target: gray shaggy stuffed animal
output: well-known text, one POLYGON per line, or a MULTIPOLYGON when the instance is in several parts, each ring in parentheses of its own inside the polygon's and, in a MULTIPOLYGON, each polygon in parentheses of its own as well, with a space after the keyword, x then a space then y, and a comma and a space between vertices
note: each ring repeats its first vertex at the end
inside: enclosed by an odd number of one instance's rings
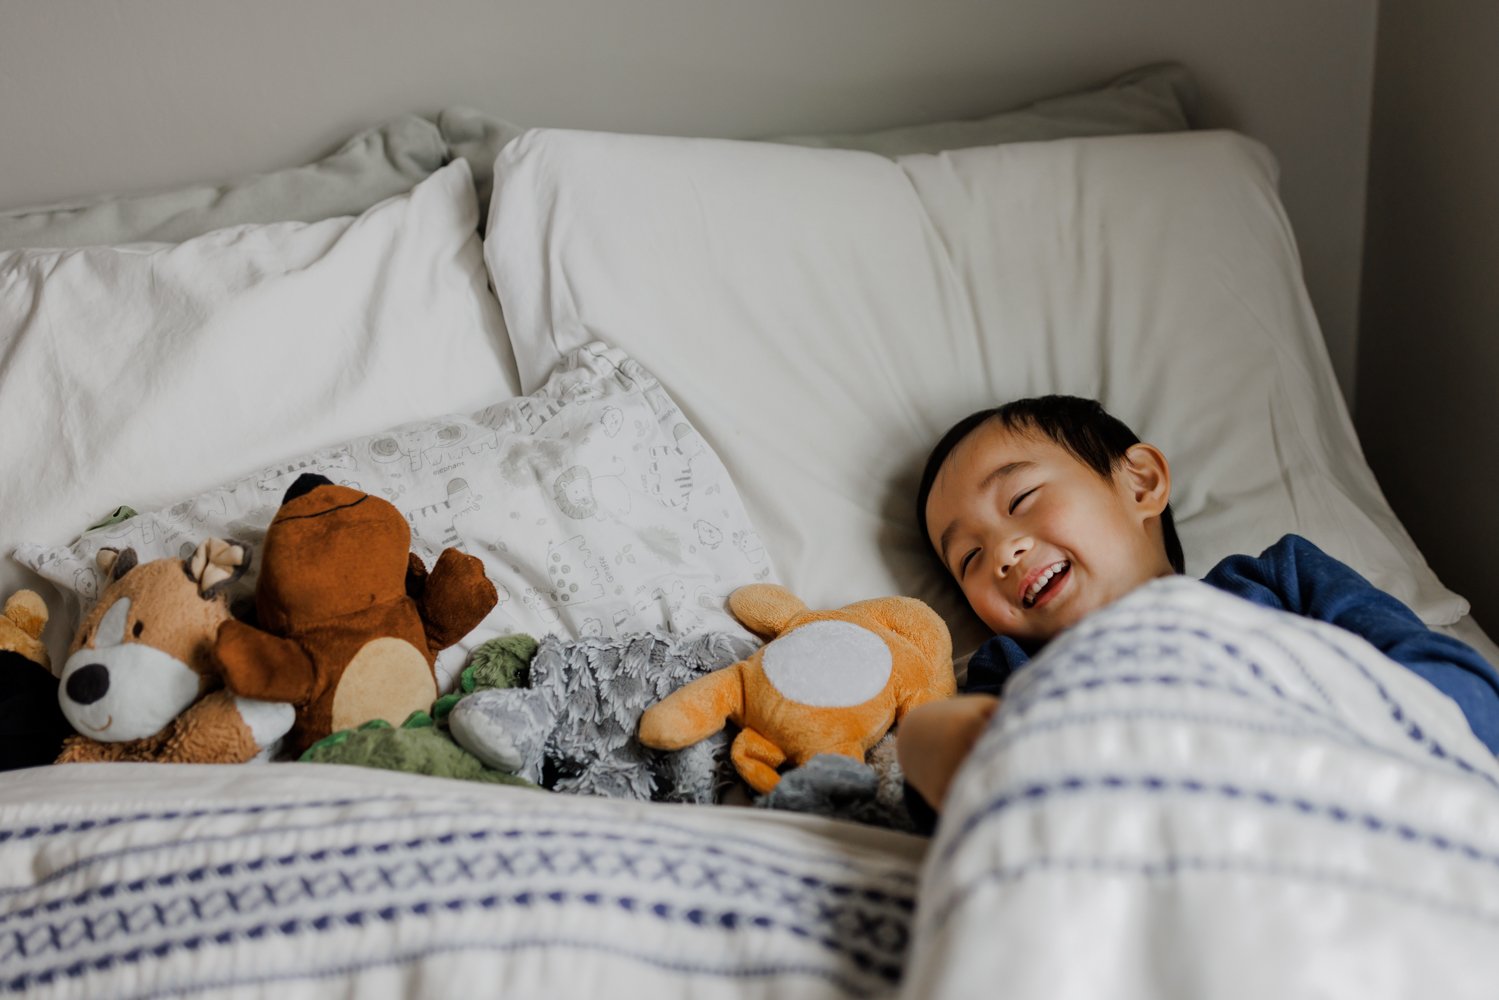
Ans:
POLYGON ((724 632, 677 638, 647 632, 622 638, 542 639, 529 666, 529 686, 479 689, 459 700, 446 720, 455 741, 489 766, 512 773, 557 791, 646 800, 713 803, 717 789, 733 780, 732 768, 727 766, 728 735, 724 733, 683 750, 666 752, 643 747, 635 736, 641 712, 689 681, 749 656, 758 643, 748 637, 724 632))

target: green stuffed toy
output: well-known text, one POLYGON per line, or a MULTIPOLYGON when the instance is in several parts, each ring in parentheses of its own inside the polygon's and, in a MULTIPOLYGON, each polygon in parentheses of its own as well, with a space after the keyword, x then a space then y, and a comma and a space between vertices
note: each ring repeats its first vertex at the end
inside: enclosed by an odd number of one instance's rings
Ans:
POLYGON ((485 765, 480 759, 456 743, 449 734, 445 722, 454 705, 467 694, 486 688, 526 687, 530 664, 538 643, 529 635, 517 634, 486 642, 475 650, 469 665, 462 671, 459 690, 436 700, 431 713, 415 711, 397 728, 380 719, 334 733, 312 745, 300 756, 300 761, 361 766, 464 780, 535 787, 532 782, 485 765))

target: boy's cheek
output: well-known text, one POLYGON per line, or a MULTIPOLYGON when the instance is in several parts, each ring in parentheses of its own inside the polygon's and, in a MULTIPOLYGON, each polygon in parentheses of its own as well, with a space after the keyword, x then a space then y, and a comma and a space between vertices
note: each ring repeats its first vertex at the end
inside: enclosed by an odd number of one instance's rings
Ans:
POLYGON ((998 633, 1006 632, 1016 624, 1012 614, 999 594, 992 587, 983 590, 965 589, 965 596, 970 606, 991 631, 998 633))

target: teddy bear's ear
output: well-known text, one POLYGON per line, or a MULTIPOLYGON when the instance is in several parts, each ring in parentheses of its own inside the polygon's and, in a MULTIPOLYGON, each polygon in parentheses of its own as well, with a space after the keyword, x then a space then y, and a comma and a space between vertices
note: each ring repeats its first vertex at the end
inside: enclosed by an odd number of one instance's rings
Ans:
POLYGON ((96 564, 106 578, 106 584, 121 578, 138 564, 138 557, 132 547, 122 550, 106 547, 100 549, 96 556, 96 564))
POLYGON ((17 626, 20 630, 34 639, 40 639, 49 616, 45 603, 39 595, 29 590, 19 590, 6 601, 4 608, 4 616, 17 626))
POLYGON ((196 582, 201 596, 210 597, 228 586, 247 571, 251 558, 251 549, 247 544, 229 540, 210 538, 203 541, 183 563, 183 567, 188 576, 196 582))
POLYGON ((807 605, 784 587, 772 584, 751 584, 735 590, 728 599, 730 612, 749 630, 762 637, 774 637, 780 635, 793 618, 807 610, 807 605))
POLYGON ((282 506, 302 496, 322 485, 334 485, 331 479, 316 473, 302 473, 287 490, 282 499, 282 506))

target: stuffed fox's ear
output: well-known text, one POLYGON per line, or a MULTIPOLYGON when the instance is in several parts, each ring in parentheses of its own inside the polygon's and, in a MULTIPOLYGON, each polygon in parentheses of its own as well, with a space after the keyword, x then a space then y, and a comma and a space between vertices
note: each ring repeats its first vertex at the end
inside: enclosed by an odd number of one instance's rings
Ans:
POLYGON ((729 610, 746 628, 763 638, 779 636, 794 617, 808 610, 806 604, 785 588, 775 584, 751 584, 735 590, 728 598, 729 610))
POLYGON ((106 578, 106 584, 121 578, 138 564, 138 557, 133 548, 118 550, 110 547, 100 548, 96 556, 96 564, 106 578))
POLYGON ((210 597, 240 577, 249 567, 252 552, 247 544, 215 538, 210 538, 203 541, 183 563, 184 570, 190 578, 196 582, 201 596, 210 597))

